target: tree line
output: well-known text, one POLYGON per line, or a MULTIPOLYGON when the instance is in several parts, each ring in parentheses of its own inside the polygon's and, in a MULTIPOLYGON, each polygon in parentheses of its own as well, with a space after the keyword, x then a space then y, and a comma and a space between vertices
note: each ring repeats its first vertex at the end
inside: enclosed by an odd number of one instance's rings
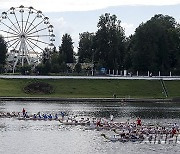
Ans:
MULTIPOLYGON (((74 53, 73 41, 70 35, 66 33, 63 35, 61 44, 57 49, 56 47, 51 51, 47 50, 49 49, 44 50, 42 62, 35 68, 40 74, 68 72, 73 71, 78 73, 83 71, 80 64, 83 63, 93 63, 93 70, 99 70, 104 67, 107 70, 127 70, 134 73, 138 71, 142 73, 147 73, 147 71, 156 73, 160 71, 165 75, 166 75, 170 72, 180 76, 180 26, 178 22, 172 17, 167 15, 157 14, 155 15, 149 20, 144 23, 142 23, 135 29, 135 33, 127 38, 125 35, 125 31, 116 15, 112 15, 109 13, 105 13, 100 16, 97 25, 97 31, 92 33, 90 32, 84 32, 79 35, 79 41, 78 52, 74 53), (66 65, 75 63, 73 70, 68 67, 71 65, 66 65), (76 57, 78 57, 78 61, 76 61, 76 57)), ((4 57, 0 55, 0 66, 4 66, 5 64, 3 59, 4 57)), ((2 37, 0 40, 0 50, 3 51, 1 45, 4 43, 2 37)), ((90 71, 91 68, 86 68, 85 72, 86 71, 90 71)))
POLYGON ((105 67, 106 69, 123 70, 128 70, 134 73, 137 71, 141 72, 143 75, 149 71, 158 74, 159 71, 166 75, 170 72, 179 75, 180 73, 180 27, 174 18, 167 15, 158 14, 152 17, 151 19, 144 23, 142 23, 135 29, 135 33, 129 37, 125 37, 124 29, 121 26, 121 21, 117 19, 116 15, 111 15, 107 12, 105 15, 101 15, 99 21, 97 25, 98 29, 96 33, 89 33, 87 32, 80 34, 80 38, 79 47, 78 53, 80 62, 89 61, 94 61, 96 67, 105 67))

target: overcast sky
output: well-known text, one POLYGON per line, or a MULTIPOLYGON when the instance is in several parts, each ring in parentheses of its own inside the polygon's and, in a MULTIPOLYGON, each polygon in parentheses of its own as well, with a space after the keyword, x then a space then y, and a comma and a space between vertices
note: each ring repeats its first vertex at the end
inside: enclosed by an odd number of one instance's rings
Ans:
POLYGON ((95 10, 109 7, 110 6, 130 5, 172 5, 179 4, 180 2, 180 0, 0 0, 1 4, 0 8, 7 9, 11 6, 24 5, 28 6, 29 5, 33 6, 37 8, 41 8, 41 10, 46 11, 52 12, 57 11, 55 12, 64 11, 80 11, 95 10))
POLYGON ((67 33, 71 35, 74 43, 75 49, 78 45, 79 37, 79 33, 86 32, 86 31, 91 32, 97 32, 97 23, 99 19, 99 16, 105 13, 115 14, 121 22, 121 26, 125 28, 125 32, 126 36, 133 34, 135 29, 143 22, 145 22, 155 15, 161 13, 161 14, 173 16, 177 22, 180 22, 180 0, 0 0, 0 12, 7 11, 11 7, 19 7, 21 4, 27 7, 31 6, 38 10, 42 11, 44 15, 49 17, 51 22, 54 26, 56 38, 55 46, 59 46, 61 43, 61 38, 63 34, 67 33))

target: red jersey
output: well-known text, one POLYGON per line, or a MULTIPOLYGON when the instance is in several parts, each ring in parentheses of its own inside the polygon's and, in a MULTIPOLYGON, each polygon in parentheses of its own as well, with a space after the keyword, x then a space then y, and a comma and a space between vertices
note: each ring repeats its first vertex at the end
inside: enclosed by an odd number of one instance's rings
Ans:
POLYGON ((101 126, 100 121, 101 120, 97 121, 96 125, 99 126, 101 126))
POLYGON ((176 129, 172 129, 172 131, 171 131, 173 135, 176 134, 176 129))
POLYGON ((141 126, 141 119, 137 119, 137 125, 141 126))

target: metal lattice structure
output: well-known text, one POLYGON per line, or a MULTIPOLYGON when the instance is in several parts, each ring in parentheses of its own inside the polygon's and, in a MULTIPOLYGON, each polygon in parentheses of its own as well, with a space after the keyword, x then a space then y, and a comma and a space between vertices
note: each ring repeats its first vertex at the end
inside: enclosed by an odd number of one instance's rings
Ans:
POLYGON ((35 65, 39 62, 45 49, 52 49, 54 46, 55 36, 53 33, 53 26, 49 23, 49 18, 43 15, 42 11, 37 10, 32 7, 25 7, 21 5, 20 7, 11 7, 8 11, 4 12, 2 12, 2 14, 0 18, 0 33, 4 38, 7 43, 8 50, 11 57, 12 58, 8 58, 12 61, 13 72, 17 64, 23 66, 24 64, 35 65))

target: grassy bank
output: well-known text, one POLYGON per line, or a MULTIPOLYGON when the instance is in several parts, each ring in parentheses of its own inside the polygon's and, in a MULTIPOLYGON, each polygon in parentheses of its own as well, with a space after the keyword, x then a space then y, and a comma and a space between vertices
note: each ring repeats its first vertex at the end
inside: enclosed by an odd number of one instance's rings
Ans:
MULTIPOLYGON (((30 79, 0 79, 0 96, 26 97, 39 97, 37 96, 44 97, 50 97, 73 98, 89 98, 93 97, 98 98, 112 98, 115 93, 117 97, 136 98, 163 98, 165 97, 162 92, 163 91, 161 85, 160 81, 156 80, 151 80, 153 81, 147 80, 96 80, 90 79, 92 80, 84 79, 44 79, 40 81, 46 82, 50 84, 54 87, 54 93, 46 95, 42 94, 26 94, 23 90, 24 87, 29 83, 34 81, 36 80, 30 79)), ((180 95, 180 81, 165 81, 166 86, 168 90, 169 96, 170 98, 175 97, 179 97, 180 95)))

